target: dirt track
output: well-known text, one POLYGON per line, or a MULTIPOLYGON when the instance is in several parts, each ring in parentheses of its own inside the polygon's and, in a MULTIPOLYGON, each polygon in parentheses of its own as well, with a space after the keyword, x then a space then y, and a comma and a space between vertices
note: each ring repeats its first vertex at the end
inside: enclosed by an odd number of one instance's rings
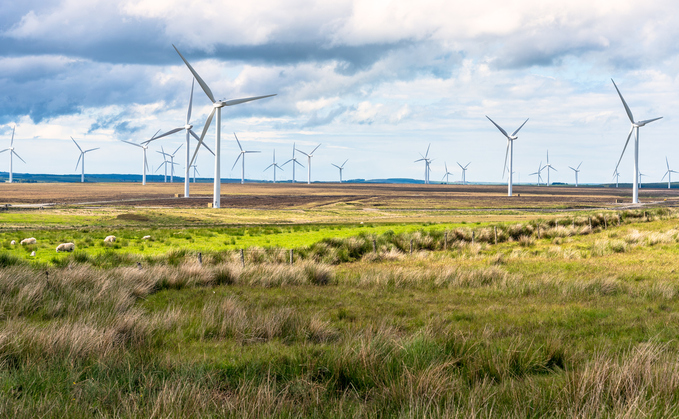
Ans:
MULTIPOLYGON (((491 185, 356 184, 285 184, 222 184, 222 208, 250 208, 273 209, 312 208, 346 205, 355 208, 423 209, 484 208, 579 208, 613 206, 618 202, 627 204, 631 203, 631 190, 610 188, 514 186, 514 197, 506 197, 506 186, 491 185)), ((206 207, 211 200, 212 184, 191 184, 191 198, 175 198, 174 194, 183 194, 183 184, 156 183, 143 186, 137 183, 96 183, 88 184, 45 183, 41 184, 0 184, 0 204, 36 204, 118 206, 206 207)), ((641 202, 663 202, 670 205, 679 204, 679 189, 640 189, 641 202)))

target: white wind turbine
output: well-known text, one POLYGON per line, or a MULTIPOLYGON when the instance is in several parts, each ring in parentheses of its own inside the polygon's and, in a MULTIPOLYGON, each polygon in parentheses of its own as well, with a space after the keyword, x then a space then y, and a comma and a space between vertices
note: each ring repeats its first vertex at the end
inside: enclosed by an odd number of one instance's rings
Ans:
MULTIPOLYGON (((122 142, 126 143, 142 148, 143 152, 142 173, 142 185, 146 185, 146 172, 148 169, 147 157, 148 143, 137 144, 129 141, 121 140, 122 142)), ((149 141, 153 140, 155 136, 160 130, 159 129, 149 141)))
POLYGON ((11 140, 10 147, 0 151, 0 154, 6 151, 9 151, 10 158, 9 173, 9 183, 13 183, 13 155, 16 155, 22 162, 26 163, 14 150, 13 143, 15 130, 16 126, 14 126, 13 129, 11 140))
POLYGON ((344 167, 344 166, 348 160, 348 158, 341 166, 335 165, 337 164, 331 164, 334 166, 339 169, 339 182, 342 183, 342 175, 344 167))
MULTIPOLYGON (((184 189, 184 197, 189 198, 189 170, 191 166, 190 157, 190 136, 193 136, 196 140, 200 140, 196 133, 192 130, 193 126, 190 122, 192 111, 192 103, 195 79, 192 79, 192 84, 185 125, 171 130, 149 140, 144 143, 147 145, 152 141, 171 135, 180 131, 184 130, 186 135, 186 157, 184 189)), ((213 155, 216 154, 205 144, 201 144, 213 155)))
POLYGON ((462 170, 462 184, 465 185, 466 185, 466 171, 471 162, 470 161, 467 165, 463 166, 458 162, 456 162, 458 165, 462 170))
POLYGON ((308 167, 307 165, 308 173, 308 178, 307 183, 310 184, 311 170, 311 160, 313 156, 313 153, 319 148, 321 144, 320 144, 314 148, 310 153, 306 153, 298 149, 296 150, 307 156, 308 160, 308 167))
POLYGON ((197 173, 200 174, 198 170, 197 169, 197 164, 195 164, 191 166, 194 170, 193 173, 193 183, 197 182, 196 181, 196 175, 197 173))
POLYGON ((505 157, 505 161, 503 171, 503 177, 505 169, 509 172, 508 181, 508 196, 512 196, 513 176, 514 173, 513 168, 513 141, 519 138, 517 135, 521 128, 527 123, 528 119, 518 128, 510 135, 503 129, 491 119, 486 115, 487 119, 489 119, 507 139, 507 148, 505 157), (509 165, 507 168, 507 161, 509 157, 509 165))
POLYGON ((665 176, 669 177, 668 178, 668 189, 672 188, 671 187, 671 173, 679 173, 679 172, 670 169, 670 168, 667 157, 666 155, 666 160, 667 170, 664 175, 661 181, 664 180, 665 176))
POLYGON ((243 149, 235 133, 234 134, 237 142, 240 149, 240 153, 235 161, 233 166, 231 170, 233 170, 240 159, 241 159, 242 163, 241 180, 241 184, 244 184, 245 158, 245 154, 250 153, 259 153, 262 151, 249 151, 243 150, 243 149))
POLYGON ((639 128, 651 122, 661 119, 663 117, 659 117, 647 120, 635 121, 631 111, 612 78, 611 80, 623 104, 628 117, 631 123, 631 129, 629 133, 624 147, 617 165, 616 164, 615 172, 617 172, 618 167, 631 137, 632 133, 636 130, 635 135, 634 164, 634 172, 633 195, 633 203, 638 203, 638 192, 640 175, 638 163, 639 147, 639 128))
MULTIPOLYGON (((182 143, 172 154, 165 153, 161 145, 161 151, 156 151, 161 154, 165 157, 169 157, 170 158, 170 162, 169 162, 171 170, 170 173, 170 183, 173 183, 174 165, 179 165, 176 163, 174 163, 174 158, 179 150, 183 145, 182 143)), ((165 158, 164 164, 166 168, 165 170, 167 173, 167 166, 168 162, 165 158)))
POLYGON ((423 156, 420 152, 421 159, 415 160, 414 162, 424 161, 425 163, 425 177, 424 182, 425 184, 429 184, 429 174, 431 170, 430 168, 430 164, 433 160, 428 158, 428 154, 430 147, 431 144, 429 144, 426 152, 423 156))
POLYGON ((537 175, 537 186, 540 186, 540 182, 542 181, 541 175, 541 171, 545 168, 541 165, 543 164, 540 161, 539 167, 537 171, 533 173, 530 173, 529 176, 536 175, 537 175))
POLYGON ((639 171, 639 188, 641 188, 642 181, 642 177, 646 176, 647 178, 647 175, 642 173, 642 172, 639 171))
POLYGON ((207 96, 213 103, 213 109, 208 117, 202 133, 199 139, 198 145, 188 166, 192 164, 201 145, 214 116, 217 114, 215 144, 215 148, 214 152, 215 156, 214 177, 213 203, 212 204, 213 208, 220 208, 221 183, 220 168, 221 136, 221 107, 237 105, 247 102, 274 96, 275 94, 238 99, 228 100, 216 100, 209 87, 198 74, 178 50, 173 44, 173 46, 195 78, 207 96))
POLYGON ((549 162, 549 158, 548 149, 547 151, 547 162, 543 169, 547 169, 547 186, 551 185, 550 184, 550 170, 552 170, 559 171, 553 167, 549 162))
POLYGON ((275 185, 276 181, 276 170, 277 168, 281 170, 283 170, 281 166, 280 166, 276 163, 275 152, 275 148, 273 151, 273 163, 267 167, 264 171, 268 170, 269 168, 273 168, 273 182, 275 185))
POLYGON ((613 177, 616 181, 616 188, 618 188, 619 183, 619 179, 620 173, 616 170, 613 176, 613 177))
POLYGON ((578 168, 574 168, 570 166, 569 167, 570 169, 574 171, 575 175, 575 187, 578 187, 578 176, 580 169, 579 169, 582 163, 582 162, 576 167, 578 168))
MULTIPOLYGON (((447 163, 445 162, 444 161, 445 173, 442 179, 446 179, 446 184, 449 184, 449 176, 454 174, 452 173, 450 173, 447 167, 447 163)), ((464 179, 464 174, 463 176, 464 179)), ((462 172, 464 173, 464 171, 462 172)), ((459 163, 458 164, 459 166, 459 163)))
POLYGON ((293 143, 293 151, 292 158, 285 162, 282 166, 284 166, 289 163, 292 162, 292 183, 295 183, 295 164, 302 166, 300 167, 305 167, 300 163, 298 162, 295 156, 296 146, 295 148, 295 143, 293 143))
POLYGON ((75 140, 71 137, 72 140, 78 148, 80 152, 80 155, 75 167, 76 171, 82 159, 81 170, 81 183, 84 183, 84 173, 85 155, 88 151, 89 152, 99 149, 99 147, 91 149, 85 150, 83 151, 82 149, 75 140))

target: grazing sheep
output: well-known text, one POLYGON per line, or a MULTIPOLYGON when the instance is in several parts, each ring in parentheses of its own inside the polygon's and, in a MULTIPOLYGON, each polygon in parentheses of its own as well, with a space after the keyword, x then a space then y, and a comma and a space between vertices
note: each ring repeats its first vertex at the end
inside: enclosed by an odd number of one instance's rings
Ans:
POLYGON ((35 255, 35 251, 32 251, 30 255, 32 257, 36 256, 35 255))
POLYGON ((15 239, 14 241, 13 239, 10 243, 10 245, 15 245, 16 243, 15 239))
POLYGON ((151 238, 151 236, 149 235, 145 235, 147 236, 143 236, 142 239, 143 240, 150 240, 151 238))
POLYGON ((64 252, 62 251, 70 252, 74 251, 75 247, 75 244, 73 243, 62 243, 56 247, 56 252, 64 252))
POLYGON ((112 243, 116 241, 116 237, 112 235, 111 236, 107 236, 104 240, 105 243, 112 243))
POLYGON ((31 237, 32 238, 27 238, 22 240, 20 243, 21 245, 28 244, 26 245, 35 244, 37 243, 37 241, 36 239, 31 237))

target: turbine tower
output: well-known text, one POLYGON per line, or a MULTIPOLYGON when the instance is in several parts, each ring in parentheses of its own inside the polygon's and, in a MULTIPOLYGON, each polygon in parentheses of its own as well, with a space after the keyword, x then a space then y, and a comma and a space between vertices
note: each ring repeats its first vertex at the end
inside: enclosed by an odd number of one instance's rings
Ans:
POLYGON ((308 178, 307 183, 310 184, 311 168, 311 158, 313 157, 313 153, 319 148, 321 144, 317 146, 309 153, 308 154, 298 149, 296 150, 307 156, 308 160, 308 167, 307 165, 308 173, 308 178))
POLYGON ((281 166, 280 166, 276 163, 275 152, 275 148, 273 151, 273 163, 267 167, 264 171, 268 170, 268 169, 273 167, 273 182, 275 185, 276 181, 276 168, 283 170, 281 166))
POLYGON ((6 151, 9 151, 10 160, 9 171, 9 183, 13 183, 13 155, 16 155, 22 162, 27 163, 14 151, 13 142, 16 125, 15 127, 14 125, 11 140, 10 147, 0 151, 0 154, 6 151))
POLYGON ((243 150, 243 149, 234 131, 234 135, 240 149, 240 153, 237 158, 233 165, 231 170, 233 170, 240 159, 242 160, 241 184, 244 184, 244 178, 245 154, 250 153, 259 153, 262 151, 249 151, 243 150))
POLYGON ((91 149, 85 150, 83 151, 82 149, 75 140, 71 137, 72 140, 76 145, 80 151, 80 155, 75 167, 76 171, 82 159, 81 172, 81 183, 84 183, 84 173, 85 155, 88 151, 89 152, 99 149, 99 147, 91 149))
POLYGON ((671 187, 671 173, 679 173, 679 172, 670 169, 670 168, 667 157, 666 155, 666 160, 667 170, 664 175, 661 181, 664 180, 665 176, 669 177, 668 178, 668 189, 672 188, 671 187))
POLYGON ((552 170, 559 171, 553 167, 549 162, 549 158, 548 149, 547 151, 547 162, 543 169, 547 168, 547 185, 548 187, 551 183, 550 182, 550 170, 552 170))
POLYGON ((574 171, 575 175, 575 187, 578 187, 578 176, 580 169, 579 169, 582 163, 582 162, 576 167, 578 168, 574 168, 570 166, 569 167, 570 169, 574 171))
MULTIPOLYGON (((447 167, 447 163, 445 162, 444 161, 445 173, 442 179, 446 179, 446 184, 449 184, 449 175, 453 175, 454 174, 450 173, 447 167)), ((464 179, 464 174, 463 176, 464 179)), ((462 172, 464 173, 464 171, 462 172)), ((458 164, 459 166, 459 163, 458 164)))
POLYGON ((616 181, 616 188, 618 188, 619 183, 619 179, 620 173, 616 170, 613 176, 613 177, 616 181))
POLYGON ((466 171, 471 162, 470 161, 467 165, 463 166, 458 162, 456 162, 458 165, 462 170, 462 184, 465 185, 466 185, 466 171))
MULTIPOLYGON (((129 141, 121 140, 122 142, 130 144, 134 146, 142 148, 143 152, 142 173, 142 185, 146 185, 146 172, 148 169, 147 156, 148 144, 146 143, 139 144, 135 143, 129 141)), ((149 141, 154 140, 155 136, 160 130, 158 130, 154 135, 149 141)))
POLYGON ((623 104, 628 117, 631 123, 631 128, 629 133, 619 160, 614 172, 617 172, 618 167, 623 156, 632 134, 635 130, 634 153, 634 172, 633 195, 633 203, 639 203, 638 199, 639 177, 640 179, 638 162, 639 148, 639 128, 642 127, 651 122, 661 119, 663 117, 659 117, 647 120, 635 121, 631 111, 612 78, 611 80, 623 104))
POLYGON ((529 174, 529 176, 536 175, 537 175, 537 186, 540 186, 540 182, 542 181, 541 175, 541 171, 545 168, 541 165, 543 164, 540 162, 538 170, 536 172, 529 174))
POLYGON ((213 109, 208 117, 202 133, 199 139, 198 145, 188 166, 192 164, 201 145, 214 116, 217 114, 216 126, 215 147, 214 154, 215 154, 214 177, 213 204, 213 208, 220 208, 221 180, 220 172, 221 132, 221 107, 237 105, 247 102, 274 96, 275 94, 238 99, 228 100, 216 100, 209 87, 198 74, 178 50, 174 45, 173 46, 195 78, 208 98, 213 102, 213 109))
POLYGON ((339 169, 339 183, 342 183, 342 175, 344 167, 344 166, 348 160, 348 158, 341 166, 335 165, 337 164, 331 164, 334 166, 339 169))
POLYGON ((428 154, 430 147, 431 144, 429 144, 426 152, 423 156, 420 152, 421 159, 415 160, 414 162, 424 161, 425 163, 425 177, 424 182, 425 184, 429 184, 429 174, 431 170, 430 168, 430 164, 433 160, 428 158, 428 154))
MULTIPOLYGON (((149 140, 144 143, 148 145, 152 141, 171 135, 180 131, 185 130, 186 138, 186 160, 185 171, 184 194, 185 199, 189 197, 189 170, 191 166, 190 157, 190 136, 193 136, 196 140, 200 140, 196 133, 192 130, 193 126, 190 122, 192 111, 192 103, 195 79, 195 77, 192 81, 191 93, 188 107, 185 125, 171 130, 149 140)), ((214 156, 214 152, 205 144, 202 145, 214 156)))
POLYGON ((508 179, 508 196, 512 197, 513 175, 513 144, 514 140, 519 139, 517 135, 521 128, 527 123, 528 119, 518 128, 510 135, 503 129, 491 119, 486 115, 486 116, 507 139, 507 146, 504 165, 503 170, 503 178, 504 176, 505 169, 509 172, 508 179), (507 161, 509 157, 509 165, 507 168, 507 161))
POLYGON ((284 163, 283 163, 282 167, 291 162, 292 162, 292 183, 295 183, 295 164, 302 166, 300 167, 305 167, 300 163, 298 162, 295 156, 295 149, 296 151, 295 143, 293 143, 293 151, 292 158, 284 163))

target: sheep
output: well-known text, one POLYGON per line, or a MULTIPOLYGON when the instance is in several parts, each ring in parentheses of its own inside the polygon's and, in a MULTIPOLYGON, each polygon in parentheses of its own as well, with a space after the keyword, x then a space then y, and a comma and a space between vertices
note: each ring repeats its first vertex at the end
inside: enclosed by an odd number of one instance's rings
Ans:
POLYGON ((35 251, 32 251, 30 255, 32 257, 36 256, 35 255, 35 251))
POLYGON ((151 238, 151 236, 149 235, 145 235, 147 236, 143 236, 142 239, 143 240, 150 240, 151 238))
POLYGON ((16 243, 16 241, 15 240, 11 240, 10 245, 15 245, 16 243))
POLYGON ((105 244, 106 243, 112 243, 116 241, 116 237, 112 235, 108 236, 104 239, 105 244))
POLYGON ((37 243, 37 240, 35 238, 31 237, 32 238, 27 238, 22 240, 20 243, 21 245, 28 244, 26 245, 35 244, 37 243))
POLYGON ((60 252, 64 251, 71 252, 75 249, 75 244, 73 243, 62 243, 56 247, 56 252, 60 252))

